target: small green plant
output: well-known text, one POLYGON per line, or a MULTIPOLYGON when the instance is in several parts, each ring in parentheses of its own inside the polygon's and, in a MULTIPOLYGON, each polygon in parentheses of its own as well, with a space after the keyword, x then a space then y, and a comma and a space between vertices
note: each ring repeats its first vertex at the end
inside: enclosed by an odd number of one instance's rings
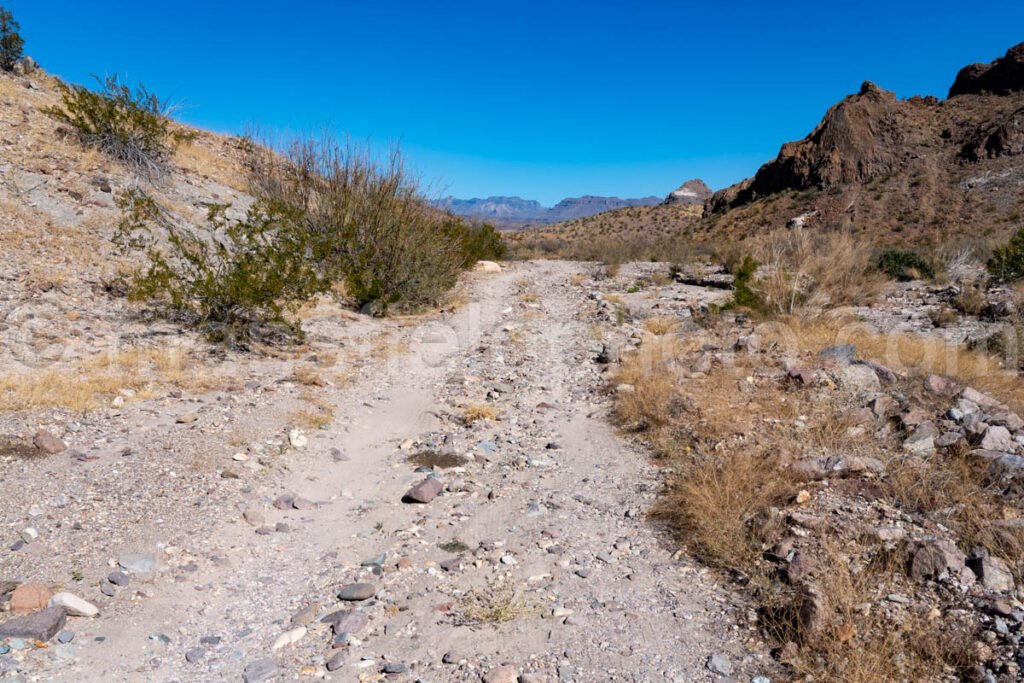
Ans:
POLYGON ((302 338, 301 327, 286 316, 294 306, 322 287, 322 282, 307 260, 307 238, 300 227, 301 217, 287 209, 264 201, 255 203, 243 219, 228 219, 226 204, 209 205, 206 225, 195 228, 183 225, 141 190, 129 190, 117 199, 123 214, 116 241, 126 249, 144 249, 149 259, 148 267, 129 276, 128 289, 130 298, 154 302, 158 312, 171 319, 181 320, 200 328, 211 340, 244 349, 252 342, 274 343, 302 338))
POLYGON ((0 6, 0 70, 7 71, 12 71, 17 63, 23 56, 24 41, 18 32, 20 25, 15 20, 11 12, 0 6))
POLYGON ((988 271, 993 275, 1006 281, 1014 281, 1024 278, 1024 229, 1019 229, 1006 244, 996 248, 987 264, 988 271))
POLYGON ((760 307, 762 301, 754 288, 756 272, 760 264, 747 254, 734 273, 734 296, 731 306, 736 307, 756 309, 760 307))
POLYGON ((71 572, 71 577, 74 582, 78 583, 83 581, 85 577, 83 572, 81 568, 76 565, 71 572))
POLYGON ((44 112, 70 128, 72 134, 84 145, 96 148, 124 162, 131 167, 151 176, 163 171, 175 148, 180 144, 194 139, 196 133, 174 130, 169 115, 170 105, 140 84, 134 89, 120 82, 115 75, 103 80, 95 77, 101 87, 99 91, 93 91, 81 85, 57 83, 62 99, 62 106, 46 108, 44 112))
POLYGON ((927 278, 932 279, 935 274, 934 268, 930 262, 919 254, 911 250, 903 249, 885 249, 879 253, 876 259, 876 267, 893 279, 904 281, 927 278))

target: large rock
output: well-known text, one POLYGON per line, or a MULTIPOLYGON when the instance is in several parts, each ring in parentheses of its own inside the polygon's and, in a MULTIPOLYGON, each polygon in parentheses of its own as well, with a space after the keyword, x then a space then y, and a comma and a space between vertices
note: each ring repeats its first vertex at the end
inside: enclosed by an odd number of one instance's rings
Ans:
POLYGON ((976 576, 983 586, 989 590, 1001 592, 1008 592, 1014 590, 1015 584, 1012 573, 1006 563, 999 558, 989 556, 986 551, 980 549, 972 552, 966 560, 966 564, 976 576))
POLYGON ((979 447, 984 450, 990 450, 1007 452, 1011 452, 1015 449, 1016 443, 1008 429, 1002 426, 989 426, 985 431, 979 443, 979 447))
POLYGON ((697 179, 692 179, 687 181, 678 188, 670 193, 664 201, 664 204, 670 205, 674 204, 691 205, 702 205, 711 198, 713 193, 703 180, 697 179))
POLYGON ((369 620, 366 614, 357 610, 341 610, 329 614, 321 619, 322 623, 330 624, 335 634, 347 633, 354 635, 362 631, 368 625, 369 620))
POLYGON ((46 608, 52 596, 52 592, 46 585, 30 583, 17 586, 11 594, 10 607, 11 611, 17 614, 26 614, 46 608))
POLYGON ((20 638, 45 642, 53 638, 64 626, 66 622, 66 613, 62 607, 50 607, 26 616, 15 618, 0 624, 0 638, 20 638))
POLYGON ((961 69, 949 91, 949 97, 968 94, 990 93, 997 95, 1005 95, 1019 91, 1024 91, 1024 42, 1009 49, 1005 55, 987 64, 973 64, 961 69))
POLYGON ((34 435, 33 442, 37 449, 47 454, 54 454, 62 452, 66 449, 66 444, 60 439, 49 432, 41 429, 34 435))
POLYGON ((947 578, 951 572, 961 573, 965 568, 966 556, 950 541, 939 539, 920 542, 913 551, 908 568, 910 576, 917 581, 940 580, 947 578))
POLYGON ((348 601, 362 601, 367 600, 375 596, 377 589, 373 584, 367 583, 355 583, 343 587, 339 592, 337 596, 339 600, 348 601))
POLYGON ((503 665, 488 671, 483 677, 484 683, 517 683, 518 679, 518 671, 513 665, 503 665))
POLYGON ((427 478, 417 484, 408 490, 401 500, 405 503, 413 503, 426 504, 431 502, 440 493, 444 486, 440 480, 433 478, 427 478))

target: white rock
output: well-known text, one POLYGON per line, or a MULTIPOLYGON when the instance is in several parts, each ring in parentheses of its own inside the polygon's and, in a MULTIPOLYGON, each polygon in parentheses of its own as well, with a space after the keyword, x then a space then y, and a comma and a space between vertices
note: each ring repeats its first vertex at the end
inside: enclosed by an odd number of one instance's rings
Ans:
POLYGON ((288 436, 290 445, 298 450, 306 447, 308 440, 300 430, 296 429, 291 429, 288 436))
POLYGON ((502 272, 501 266, 497 263, 492 261, 478 261, 474 269, 476 272, 489 273, 498 273, 502 272))
POLYGON ((49 607, 63 607, 68 615, 80 617, 95 617, 99 615, 99 609, 91 603, 69 592, 61 592, 53 596, 49 602, 49 607))
POLYGON ((39 536, 38 531, 31 527, 27 527, 20 533, 22 540, 26 543, 30 543, 36 540, 39 536))
POLYGON ((298 627, 282 634, 275 640, 272 646, 272 650, 276 651, 282 648, 295 643, 302 639, 307 633, 307 627, 298 627))

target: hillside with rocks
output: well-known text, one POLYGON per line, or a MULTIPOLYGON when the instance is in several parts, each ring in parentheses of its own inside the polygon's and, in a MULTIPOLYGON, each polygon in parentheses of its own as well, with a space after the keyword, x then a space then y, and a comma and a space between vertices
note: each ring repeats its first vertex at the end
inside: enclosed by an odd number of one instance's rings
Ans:
POLYGON ((815 130, 802 140, 784 144, 777 158, 763 165, 753 177, 716 193, 708 204, 706 216, 696 236, 707 240, 720 236, 745 237, 792 224, 853 231, 879 243, 931 245, 958 240, 967 233, 977 239, 1002 238, 1020 224, 1021 185, 1024 180, 1022 124, 1024 113, 1024 64, 1020 57, 1024 47, 1019 45, 991 64, 968 66, 958 74, 946 100, 919 96, 903 100, 871 82, 830 109, 815 130))

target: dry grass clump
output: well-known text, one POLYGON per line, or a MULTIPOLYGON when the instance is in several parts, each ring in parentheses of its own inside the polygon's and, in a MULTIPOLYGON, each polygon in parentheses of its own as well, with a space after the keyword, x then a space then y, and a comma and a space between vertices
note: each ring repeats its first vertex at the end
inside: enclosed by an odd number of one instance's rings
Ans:
POLYGON ((192 365, 188 353, 180 349, 134 349, 102 355, 69 368, 53 368, 18 372, 0 375, 0 411, 15 411, 51 408, 64 408, 74 411, 83 411, 98 407, 118 395, 128 393, 127 400, 150 398, 159 387, 167 385, 196 388, 212 386, 216 380, 214 376, 198 372, 192 365))
POLYGON ((654 338, 624 360, 621 370, 616 376, 618 399, 615 410, 618 422, 635 431, 655 429, 667 425, 679 409, 677 388, 682 369, 677 362, 682 350, 681 341, 672 335, 654 338))
POLYGON ((662 336, 670 333, 677 329, 679 325, 679 319, 672 317, 661 316, 649 318, 644 321, 644 328, 650 333, 658 336, 662 336))
POLYGON ((464 423, 468 425, 480 421, 492 421, 496 419, 498 415, 498 411, 494 407, 483 404, 470 404, 462 408, 461 416, 464 423))
POLYGON ((754 288, 766 313, 776 315, 815 314, 832 307, 869 304, 880 294, 886 280, 873 266, 873 252, 869 243, 842 232, 813 233, 808 231, 784 231, 771 233, 756 242, 753 248, 753 257, 761 265, 754 288))
POLYGON ((514 620, 531 614, 534 610, 527 606, 523 598, 510 588, 503 587, 485 591, 479 590, 471 591, 464 596, 455 613, 456 622, 462 625, 498 624, 514 620))
POLYGON ((1024 408, 1024 382, 1015 370, 1008 368, 1003 360, 995 356, 943 340, 911 334, 892 333, 882 334, 868 324, 839 318, 810 320, 797 317, 786 317, 777 324, 763 326, 758 332, 768 340, 778 343, 786 354, 795 357, 802 353, 816 353, 827 347, 839 344, 855 344, 858 357, 880 363, 898 373, 918 377, 935 374, 948 376, 963 384, 992 394, 1018 411, 1024 408))

